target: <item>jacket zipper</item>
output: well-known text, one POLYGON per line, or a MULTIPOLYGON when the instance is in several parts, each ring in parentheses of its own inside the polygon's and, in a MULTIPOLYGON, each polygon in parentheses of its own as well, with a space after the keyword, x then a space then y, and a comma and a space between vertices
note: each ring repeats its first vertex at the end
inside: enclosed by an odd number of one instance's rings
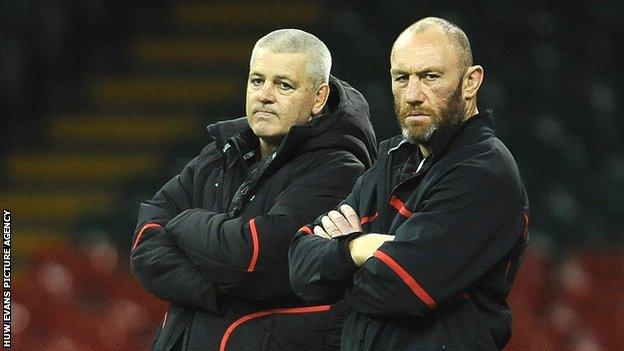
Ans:
POLYGON ((381 223, 383 229, 388 228, 389 224, 388 221, 388 217, 386 214, 388 211, 389 202, 393 191, 392 186, 392 166, 394 155, 393 153, 389 153, 387 161, 386 169, 384 170, 386 174, 386 185, 384 190, 388 195, 385 203, 383 209, 382 207, 384 213, 380 216, 382 220, 381 223), (390 193, 387 192, 390 191, 390 193))
POLYGON ((360 344, 362 344, 365 338, 366 333, 368 326, 371 321, 371 317, 366 317, 366 320, 362 329, 359 340, 360 344))
MULTIPOLYGON (((420 176, 421 175, 417 173, 417 174, 410 177, 401 182, 400 182, 393 188, 391 190, 387 197, 384 207, 386 210, 391 206, 390 202, 394 194, 398 189, 400 187, 407 182, 411 180, 420 176)), ((388 216, 384 216, 384 228, 388 228, 389 223, 387 223, 388 216)), ((407 198, 401 201, 407 202, 407 198)))

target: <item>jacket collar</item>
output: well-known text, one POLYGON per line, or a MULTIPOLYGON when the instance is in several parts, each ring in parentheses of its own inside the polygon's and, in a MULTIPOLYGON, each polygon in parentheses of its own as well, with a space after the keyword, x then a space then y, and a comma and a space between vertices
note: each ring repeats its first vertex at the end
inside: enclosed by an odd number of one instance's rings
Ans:
POLYGON ((229 147, 227 145, 227 140, 239 134, 251 132, 248 122, 246 117, 241 117, 236 119, 221 121, 207 126, 208 132, 215 142, 218 150, 226 151, 222 149, 229 147))
MULTIPOLYGON (((455 126, 443 127, 435 131, 431 137, 430 141, 432 150, 431 154, 434 159, 438 159, 444 155, 449 149, 456 145, 461 145, 466 142, 470 138, 483 133, 487 130, 493 133, 493 118, 491 109, 487 109, 469 118, 464 122, 455 126)), ((412 147, 416 146, 403 138, 397 145, 389 149, 387 153, 391 153, 399 149, 402 149, 408 146, 412 147)))

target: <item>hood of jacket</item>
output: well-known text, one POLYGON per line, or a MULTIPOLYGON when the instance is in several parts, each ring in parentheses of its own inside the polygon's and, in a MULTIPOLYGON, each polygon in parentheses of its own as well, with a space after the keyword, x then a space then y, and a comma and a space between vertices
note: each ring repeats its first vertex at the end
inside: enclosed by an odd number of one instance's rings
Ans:
MULTIPOLYGON (((330 93, 326 107, 326 112, 323 116, 313 119, 303 126, 293 126, 284 138, 276 150, 273 165, 278 166, 301 154, 322 149, 345 149, 352 153, 368 168, 375 162, 377 142, 370 120, 369 105, 361 93, 342 80, 330 76, 330 93)), ((258 140, 249 127, 246 116, 236 119, 218 122, 208 126, 209 133, 215 141, 217 150, 222 150, 230 139, 237 138, 257 148, 258 140)))

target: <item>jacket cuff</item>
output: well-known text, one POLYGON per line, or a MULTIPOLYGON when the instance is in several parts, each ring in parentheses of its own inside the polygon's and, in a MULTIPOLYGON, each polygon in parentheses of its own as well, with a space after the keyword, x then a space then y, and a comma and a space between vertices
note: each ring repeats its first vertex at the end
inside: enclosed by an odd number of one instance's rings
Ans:
POLYGON ((327 279, 338 280, 351 279, 352 277, 359 268, 352 259, 349 248, 349 242, 363 234, 362 232, 356 232, 334 239, 328 247, 328 250, 322 262, 323 267, 323 271, 327 273, 327 279))

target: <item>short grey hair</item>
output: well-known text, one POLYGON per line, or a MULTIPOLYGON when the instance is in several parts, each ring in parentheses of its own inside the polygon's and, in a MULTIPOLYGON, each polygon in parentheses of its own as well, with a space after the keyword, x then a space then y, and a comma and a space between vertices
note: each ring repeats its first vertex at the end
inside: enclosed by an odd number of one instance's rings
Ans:
POLYGON ((446 36, 457 51, 461 68, 465 69, 473 65, 473 56, 470 43, 464 31, 457 25, 447 20, 436 17, 426 17, 410 25, 400 36, 407 32, 414 34, 422 32, 432 27, 437 26, 444 32, 446 36))
POLYGON ((314 35, 298 29, 280 29, 269 33, 257 41, 253 49, 251 56, 252 61, 258 49, 264 49, 274 53, 301 53, 305 55, 307 60, 308 69, 313 81, 314 89, 318 88, 323 83, 328 83, 332 62, 330 51, 324 43, 314 35))

